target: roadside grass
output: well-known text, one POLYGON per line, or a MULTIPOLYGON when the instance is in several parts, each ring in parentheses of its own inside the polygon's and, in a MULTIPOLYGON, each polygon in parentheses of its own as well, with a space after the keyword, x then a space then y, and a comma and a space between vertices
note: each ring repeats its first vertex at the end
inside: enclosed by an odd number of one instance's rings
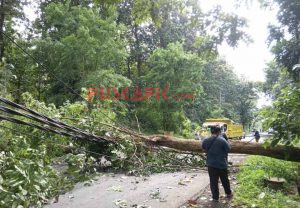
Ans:
POLYGON ((300 163, 284 161, 260 156, 249 156, 244 162, 237 176, 238 185, 236 189, 233 203, 239 207, 245 207, 274 208, 295 208, 300 207, 300 197, 297 192, 297 183, 299 187, 299 177, 300 163), (284 184, 278 188, 274 189, 267 185, 266 180, 271 177, 280 178, 284 178, 286 182, 282 183, 284 184))

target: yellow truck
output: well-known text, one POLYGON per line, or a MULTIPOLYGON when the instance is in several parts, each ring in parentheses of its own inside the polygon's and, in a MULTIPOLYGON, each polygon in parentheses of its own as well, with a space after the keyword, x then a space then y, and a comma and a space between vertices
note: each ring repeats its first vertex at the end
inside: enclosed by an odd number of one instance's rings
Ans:
POLYGON ((201 137, 204 138, 210 136, 210 128, 213 126, 220 126, 221 128, 222 133, 225 133, 229 139, 242 139, 244 136, 243 126, 232 121, 232 120, 225 118, 217 118, 215 119, 207 119, 203 124, 202 129, 200 132, 201 137))

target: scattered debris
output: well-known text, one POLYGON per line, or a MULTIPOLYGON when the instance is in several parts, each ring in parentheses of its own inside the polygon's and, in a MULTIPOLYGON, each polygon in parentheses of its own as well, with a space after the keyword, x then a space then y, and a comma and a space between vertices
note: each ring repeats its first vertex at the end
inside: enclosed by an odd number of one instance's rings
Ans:
POLYGON ((186 184, 192 182, 191 178, 185 178, 183 179, 179 179, 181 180, 177 183, 180 185, 188 185, 186 184))
POLYGON ((190 177, 193 178, 197 177, 197 174, 194 174, 190 177))
POLYGON ((137 190, 137 186, 134 186, 134 187, 129 190, 137 190))
POLYGON ((110 167, 112 164, 110 161, 105 158, 105 156, 102 156, 100 160, 100 165, 103 167, 110 167))
POLYGON ((147 205, 139 205, 135 204, 130 207, 137 208, 151 208, 151 206, 147 205))
POLYGON ((152 199, 156 199, 160 202, 166 202, 168 201, 164 198, 166 197, 163 197, 160 195, 161 193, 158 187, 156 190, 151 192, 150 195, 150 196, 152 199))
POLYGON ((73 199, 74 197, 74 195, 69 195, 68 197, 69 199, 73 199))
POLYGON ((114 201, 114 204, 120 208, 127 208, 128 207, 127 202, 126 200, 118 199, 114 201))
POLYGON ((153 199, 160 199, 160 191, 158 187, 156 190, 157 191, 153 191, 150 193, 150 197, 153 199))
POLYGON ((87 180, 84 184, 84 186, 91 186, 93 182, 93 180, 89 180, 88 182, 87 180))
POLYGON ((123 192, 122 186, 113 186, 107 189, 109 191, 119 192, 123 192))
POLYGON ((160 202, 166 202, 168 201, 164 198, 160 198, 159 201, 160 202))
POLYGON ((188 200, 188 204, 191 205, 197 205, 197 200, 188 200))

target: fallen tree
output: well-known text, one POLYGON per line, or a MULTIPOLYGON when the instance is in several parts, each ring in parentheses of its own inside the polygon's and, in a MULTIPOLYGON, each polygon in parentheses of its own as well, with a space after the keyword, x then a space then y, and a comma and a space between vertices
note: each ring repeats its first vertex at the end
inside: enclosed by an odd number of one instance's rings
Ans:
MULTIPOLYGON (((287 146, 279 145, 272 147, 266 147, 262 145, 264 144, 259 143, 241 142, 243 141, 230 140, 230 144, 231 148, 230 153, 234 153, 245 154, 266 156, 279 159, 300 162, 300 148, 298 147, 287 146)), ((189 152, 195 152, 202 153, 206 152, 202 148, 201 142, 191 139, 182 139, 174 137, 162 135, 153 135, 147 136, 133 132, 130 130, 122 128, 118 128, 110 125, 109 126, 121 132, 129 134, 133 137, 136 142, 143 142, 148 145, 165 147, 175 149, 180 151, 189 152)))
MULTIPOLYGON (((261 144, 257 143, 253 143, 238 141, 231 140, 230 143, 231 148, 230 153, 237 153, 255 155, 259 155, 271 157, 279 159, 287 160, 292 161, 300 161, 300 148, 294 147, 289 147, 278 145, 274 147, 270 147, 266 148, 261 144)), ((168 136, 160 135, 155 135, 153 136, 149 136, 148 138, 144 138, 144 142, 154 145, 162 146, 184 151, 201 152, 205 151, 201 148, 201 144, 199 141, 186 139, 181 139, 168 136)))

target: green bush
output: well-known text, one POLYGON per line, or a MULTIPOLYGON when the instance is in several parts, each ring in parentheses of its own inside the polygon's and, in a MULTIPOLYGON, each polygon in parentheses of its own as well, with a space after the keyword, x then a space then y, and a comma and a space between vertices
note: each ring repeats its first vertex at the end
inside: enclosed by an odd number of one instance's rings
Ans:
POLYGON ((296 184, 299 179, 299 163, 291 162, 264 157, 250 156, 246 161, 240 170, 237 176, 238 184, 235 194, 234 203, 242 207, 250 207, 273 208, 292 208, 296 207, 300 202, 300 197, 295 195, 288 195, 289 190, 291 186, 296 184), (282 189, 277 191, 269 188, 264 185, 264 180, 270 177, 278 177, 286 179, 286 183, 282 189))
MULTIPOLYGON (((46 202, 48 198, 55 196, 59 191, 58 189, 60 180, 58 180, 59 176, 52 168, 46 160, 46 150, 45 146, 42 146, 38 149, 32 149, 26 146, 18 151, 12 152, 0 152, 0 207, 28 207, 33 204, 37 207, 41 207, 43 202, 46 202)), ((26 144, 25 140, 21 143, 26 144)), ((20 144, 20 142, 15 142, 16 144, 20 144)))

